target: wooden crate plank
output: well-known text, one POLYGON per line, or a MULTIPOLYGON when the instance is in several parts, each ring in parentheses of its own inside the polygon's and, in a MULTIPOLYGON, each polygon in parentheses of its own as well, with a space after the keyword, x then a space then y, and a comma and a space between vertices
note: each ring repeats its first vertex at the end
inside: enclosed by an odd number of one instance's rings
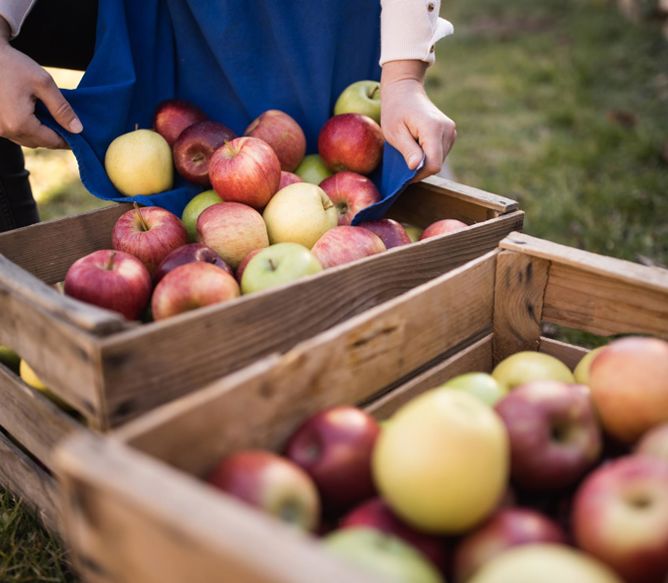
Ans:
POLYGON ((0 253, 16 264, 48 284, 53 284, 63 280, 67 270, 74 261, 87 254, 99 249, 111 248, 111 233, 114 223, 120 215, 131 207, 127 205, 114 205, 74 216, 29 226, 0 234, 0 253))
POLYGON ((548 278, 549 264, 546 260, 511 251, 501 251, 498 256, 495 289, 494 322, 494 360, 497 362, 512 354, 520 351, 537 349, 541 332, 541 323, 543 308, 543 299, 548 278))
POLYGON ((573 370, 579 362, 590 350, 567 343, 543 337, 541 337, 540 342, 539 351, 553 356, 561 361, 573 370))

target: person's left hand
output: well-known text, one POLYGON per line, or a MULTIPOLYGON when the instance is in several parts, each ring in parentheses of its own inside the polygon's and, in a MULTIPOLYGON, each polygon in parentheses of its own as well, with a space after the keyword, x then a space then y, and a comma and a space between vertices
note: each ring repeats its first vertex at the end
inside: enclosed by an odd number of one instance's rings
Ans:
POLYGON ((419 61, 395 61, 384 64, 381 82, 381 124, 385 139, 403 155, 409 168, 415 169, 425 156, 425 163, 414 180, 417 181, 439 172, 447 156, 453 145, 457 135, 455 123, 434 105, 425 92, 423 81, 426 64, 419 61))

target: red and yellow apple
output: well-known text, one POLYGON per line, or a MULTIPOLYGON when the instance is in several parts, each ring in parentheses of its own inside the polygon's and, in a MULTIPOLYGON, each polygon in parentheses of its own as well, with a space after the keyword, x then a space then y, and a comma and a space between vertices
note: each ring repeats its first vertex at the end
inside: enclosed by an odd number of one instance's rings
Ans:
POLYGON ((381 239, 374 233, 363 228, 343 225, 329 230, 321 236, 312 248, 313 253, 325 269, 345 264, 385 251, 385 247, 381 239))
POLYGON ((268 110, 262 114, 251 123, 245 131, 244 135, 261 139, 272 147, 278 157, 282 171, 293 172, 304 158, 306 150, 306 137, 301 127, 291 116, 279 110, 268 110))
POLYGON ((348 113, 331 117, 323 126, 318 137, 318 152, 322 159, 329 168, 336 172, 347 170, 361 174, 368 174, 377 168, 381 160, 384 141, 382 130, 376 122, 367 116, 354 113, 348 113))
POLYGON ((337 173, 321 182, 320 186, 337 208, 339 225, 351 225, 353 219, 358 212, 379 201, 381 197, 373 182, 366 177, 354 172, 343 171, 337 173))

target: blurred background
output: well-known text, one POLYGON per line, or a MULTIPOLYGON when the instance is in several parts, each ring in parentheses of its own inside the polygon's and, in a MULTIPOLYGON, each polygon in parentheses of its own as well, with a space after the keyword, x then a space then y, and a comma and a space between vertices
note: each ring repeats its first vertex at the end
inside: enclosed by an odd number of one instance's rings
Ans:
MULTIPOLYGON (((457 122, 459 138, 448 161, 457 181, 517 199, 527 213, 526 232, 574 246, 651 265, 668 266, 668 2, 664 0, 443 0, 442 13, 455 24, 456 34, 438 44, 436 64, 428 72, 427 89, 434 102, 457 122)), ((0 581, 10 583, 75 581, 63 564, 63 551, 9 495, 0 496, 0 581)), ((79 180, 75 161, 69 152, 26 151, 27 163, 43 220, 79 213, 103 204, 86 192, 79 180)), ((81 74, 54 70, 54 75, 62 87, 75 87, 81 74)))

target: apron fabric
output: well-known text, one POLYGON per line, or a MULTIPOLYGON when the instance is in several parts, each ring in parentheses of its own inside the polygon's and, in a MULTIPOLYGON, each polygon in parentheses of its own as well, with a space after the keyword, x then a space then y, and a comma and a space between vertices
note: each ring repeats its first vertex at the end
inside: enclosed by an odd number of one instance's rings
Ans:
MULTIPOLYGON (((203 188, 190 184, 176 174, 173 190, 148 196, 123 197, 112 185, 104 169, 104 154, 113 138, 137 128, 151 128, 154 113, 159 101, 172 98, 188 100, 201 108, 213 119, 223 123, 240 135, 255 117, 268 109, 280 109, 294 117, 307 134, 307 153, 317 153, 317 136, 324 122, 332 115, 333 104, 342 90, 353 81, 379 78, 380 22, 380 0, 141 0, 100 0, 95 54, 77 90, 63 91, 84 125, 84 131, 77 135, 64 131, 41 106, 38 113, 44 122, 65 138, 76 156, 84 186, 98 198, 119 202, 135 201, 144 205, 158 205, 180 215, 186 203, 203 188)), ((356 222, 382 217, 415 172, 408 169, 401 155, 386 142, 382 166, 371 176, 382 195, 382 201, 358 214, 356 222)))

